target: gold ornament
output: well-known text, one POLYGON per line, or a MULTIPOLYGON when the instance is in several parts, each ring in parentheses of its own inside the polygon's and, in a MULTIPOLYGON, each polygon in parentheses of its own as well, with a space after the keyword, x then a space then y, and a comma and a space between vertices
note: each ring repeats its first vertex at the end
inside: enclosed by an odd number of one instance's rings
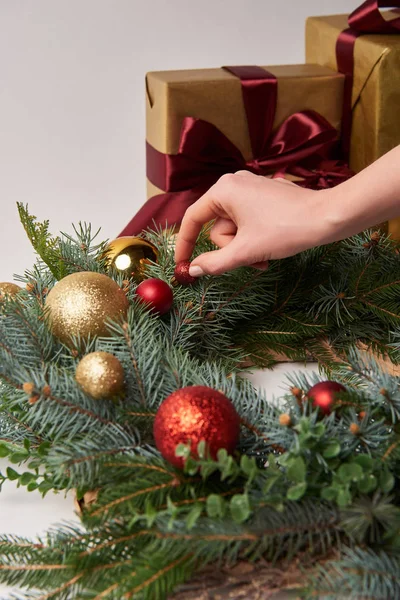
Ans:
POLYGON ((50 327, 54 335, 64 343, 71 345, 73 336, 85 340, 94 336, 109 336, 110 332, 106 322, 110 320, 120 320, 126 317, 129 305, 128 299, 123 291, 114 280, 105 275, 94 272, 79 272, 67 276, 60 280, 51 290, 46 299, 45 305, 48 310, 50 327))
POLYGON ((122 391, 124 383, 124 370, 119 360, 113 355, 107 352, 102 351, 98 351, 85 355, 78 364, 76 369, 75 378, 78 384, 85 393, 96 399, 110 398, 116 396, 122 391))
POLYGON ((131 278, 139 282, 145 279, 145 265, 151 261, 156 263, 158 254, 154 245, 147 241, 139 237, 123 236, 112 241, 108 246, 106 252, 107 256, 111 262, 111 266, 113 267, 127 279, 131 278))
POLYGON ((0 301, 5 299, 7 297, 13 296, 22 290, 23 289, 19 286, 13 283, 4 282, 0 282, 0 301))

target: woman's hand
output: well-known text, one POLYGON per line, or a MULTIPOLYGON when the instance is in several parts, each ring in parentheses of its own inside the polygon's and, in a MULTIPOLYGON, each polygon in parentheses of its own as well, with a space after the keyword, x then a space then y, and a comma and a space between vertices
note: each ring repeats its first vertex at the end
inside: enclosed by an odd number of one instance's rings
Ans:
POLYGON ((240 171, 235 174, 224 175, 209 191, 186 211, 177 239, 175 257, 177 262, 190 259, 199 233, 204 224, 215 219, 210 235, 211 240, 221 249, 203 254, 195 258, 190 268, 190 274, 196 277, 206 274, 219 274, 243 266, 250 266, 265 269, 270 259, 278 259, 288 257, 308 248, 325 243, 329 239, 332 225, 328 216, 328 190, 318 191, 308 190, 282 179, 270 179, 252 174, 246 171, 240 171))

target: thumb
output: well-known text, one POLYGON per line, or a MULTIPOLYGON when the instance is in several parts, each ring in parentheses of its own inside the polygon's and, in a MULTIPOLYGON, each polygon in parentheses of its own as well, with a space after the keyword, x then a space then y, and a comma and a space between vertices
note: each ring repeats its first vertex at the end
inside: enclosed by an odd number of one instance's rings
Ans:
POLYGON ((190 266, 189 274, 194 277, 200 277, 206 274, 217 275, 234 269, 243 266, 252 264, 256 261, 255 257, 249 255, 246 251, 246 245, 236 236, 229 244, 218 250, 208 252, 200 255, 194 259, 190 266))

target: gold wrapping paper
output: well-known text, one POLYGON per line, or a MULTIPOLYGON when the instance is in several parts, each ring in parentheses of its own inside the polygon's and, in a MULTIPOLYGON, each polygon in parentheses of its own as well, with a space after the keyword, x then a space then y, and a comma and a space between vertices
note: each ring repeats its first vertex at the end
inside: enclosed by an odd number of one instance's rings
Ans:
MULTIPOLYGON (((240 79, 222 69, 199 69, 148 73, 146 78, 147 94, 147 141, 160 152, 174 154, 178 151, 181 127, 183 118, 189 116, 199 118, 212 123, 236 145, 247 160, 251 158, 251 148, 242 96, 240 79)), ((296 112, 308 109, 317 111, 323 116, 336 128, 340 129, 344 79, 342 75, 331 69, 317 65, 303 65, 264 67, 278 78, 278 100, 274 124, 274 128, 278 127, 287 117, 296 112)), ((155 187, 151 182, 147 181, 147 193, 149 197, 164 191, 155 187)))
MULTIPOLYGON (((400 143, 400 35, 369 34, 358 37, 355 42, 354 55, 354 81, 352 99, 352 109, 353 117, 350 156, 350 167, 357 173, 400 143)), ((336 42, 340 32, 348 28, 347 15, 309 17, 306 23, 306 62, 312 64, 316 63, 333 69, 337 69, 336 56, 336 42)), ((388 231, 394 237, 400 240, 400 218, 389 222, 388 231)), ((387 10, 385 18, 399 16, 387 10)))

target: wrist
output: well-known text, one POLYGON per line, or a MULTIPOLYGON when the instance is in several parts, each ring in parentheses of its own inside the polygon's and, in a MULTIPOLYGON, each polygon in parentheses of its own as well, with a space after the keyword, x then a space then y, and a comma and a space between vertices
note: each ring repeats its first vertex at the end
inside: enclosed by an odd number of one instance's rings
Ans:
POLYGON ((316 192, 316 208, 315 213, 320 234, 319 245, 329 244, 343 239, 359 232, 362 228, 358 229, 357 224, 357 215, 352 214, 353 203, 348 190, 343 190, 343 184, 336 187, 323 190, 316 192))

